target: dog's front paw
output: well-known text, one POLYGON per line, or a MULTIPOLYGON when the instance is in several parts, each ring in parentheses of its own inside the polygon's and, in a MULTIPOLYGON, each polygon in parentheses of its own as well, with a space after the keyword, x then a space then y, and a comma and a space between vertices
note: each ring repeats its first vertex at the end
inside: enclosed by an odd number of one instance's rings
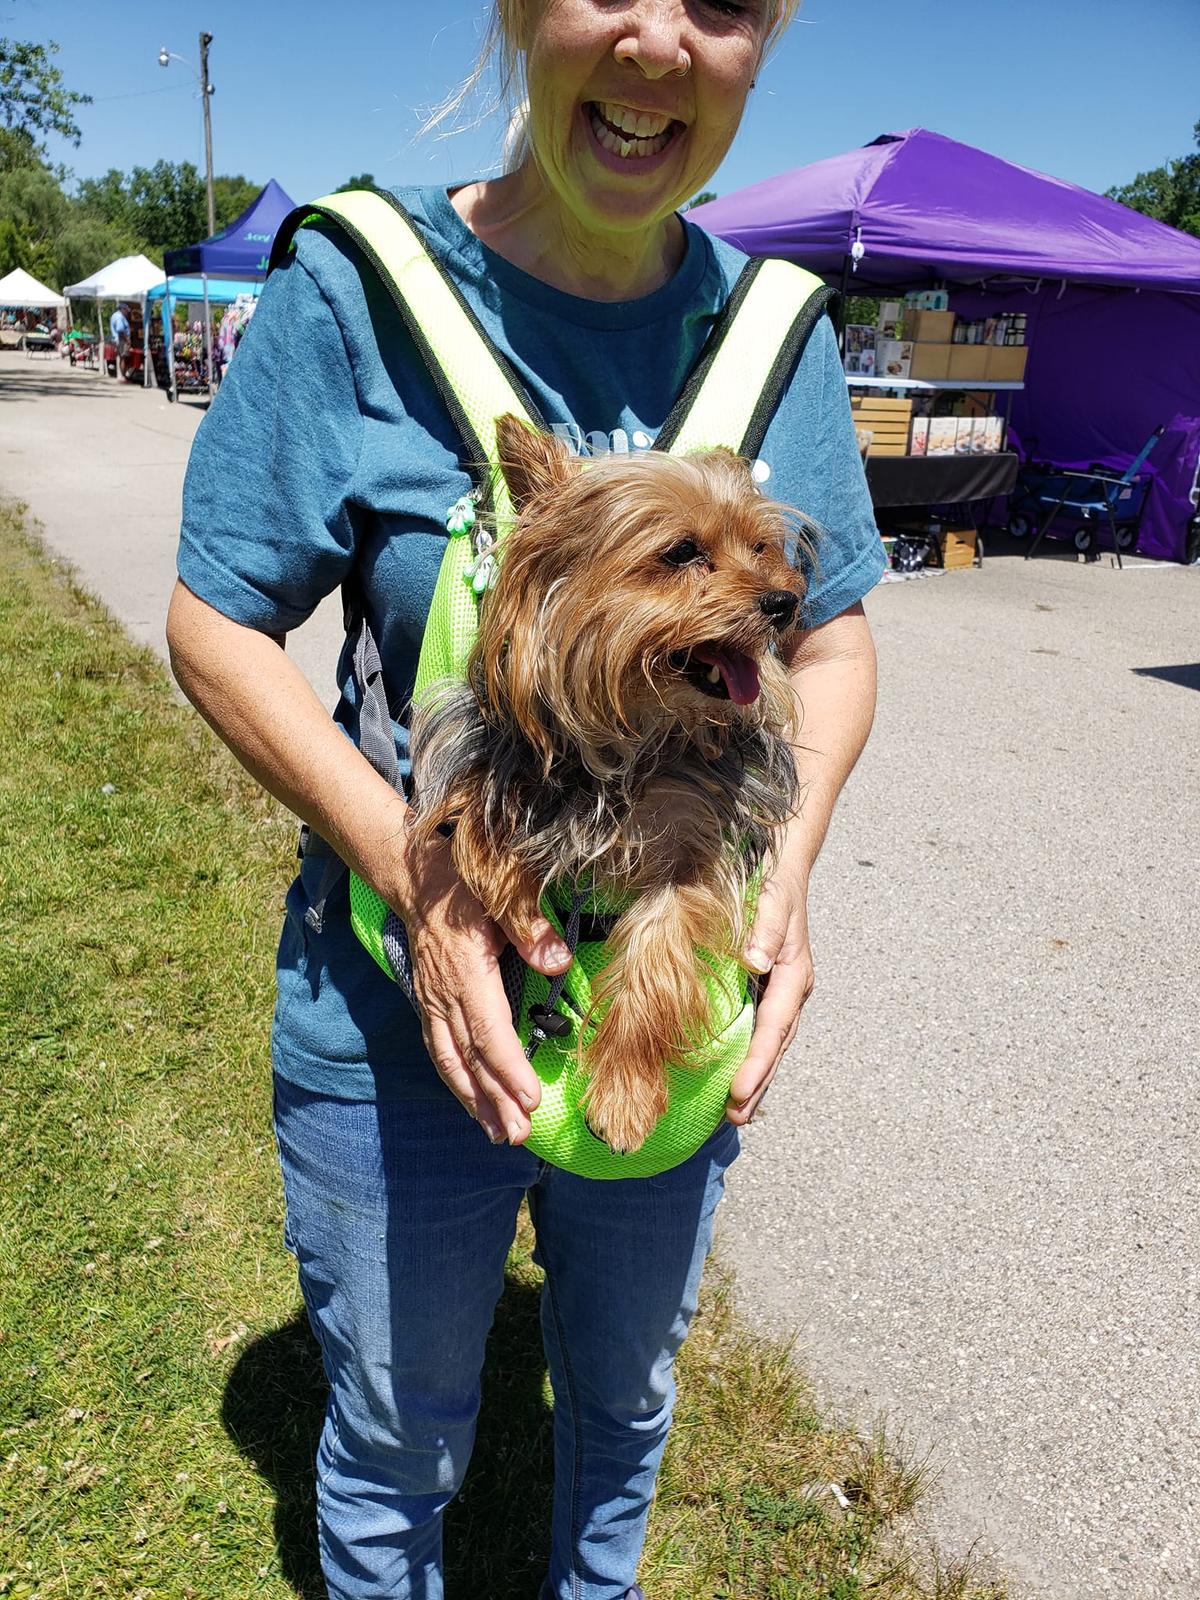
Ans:
POLYGON ((665 1073, 661 1065, 656 1064, 650 1073, 639 1075, 625 1070, 616 1075, 605 1072, 595 1073, 584 1099, 583 1107, 586 1124, 594 1136, 618 1154, 628 1154, 640 1149, 667 1108, 667 1089, 665 1073))

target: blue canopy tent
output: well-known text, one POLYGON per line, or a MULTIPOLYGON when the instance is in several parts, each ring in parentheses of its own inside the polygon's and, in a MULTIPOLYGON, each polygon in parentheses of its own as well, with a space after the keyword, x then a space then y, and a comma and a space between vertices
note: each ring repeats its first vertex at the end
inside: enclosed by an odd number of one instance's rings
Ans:
MULTIPOLYGON (((257 292, 252 285, 265 281, 273 238, 283 220, 294 208, 294 202, 272 179, 236 221, 206 240, 164 253, 164 266, 167 276, 163 300, 169 290, 169 300, 203 299, 205 304, 206 354, 208 373, 212 370, 209 306, 214 301, 229 304, 239 292, 257 292), (214 292, 215 280, 238 285, 223 301, 214 292), (200 293, 186 294, 177 288, 180 277, 199 284, 200 293)), ((168 330, 167 347, 172 397, 174 393, 173 345, 168 330)))

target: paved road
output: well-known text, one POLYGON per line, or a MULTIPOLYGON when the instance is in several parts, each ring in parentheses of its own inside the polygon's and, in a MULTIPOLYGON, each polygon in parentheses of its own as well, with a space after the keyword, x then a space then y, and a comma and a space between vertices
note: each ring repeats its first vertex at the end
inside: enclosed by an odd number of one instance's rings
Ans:
MULTIPOLYGON (((24 500, 43 522, 50 547, 77 567, 86 586, 105 600, 138 640, 165 656, 165 614, 174 580, 182 482, 191 443, 205 410, 198 401, 167 402, 161 391, 147 391, 65 366, 60 361, 30 360, 15 351, 0 351, 0 490, 24 500)), ((333 596, 289 639, 288 648, 328 706, 336 704, 335 670, 341 639, 341 603, 333 596)))
MULTIPOLYGON (((883 1409, 944 1467, 937 1525, 949 1551, 982 1534, 1025 1594, 1043 1600, 1195 1600, 1200 1594, 1200 1431, 1196 1363, 1200 1319, 1196 965, 1200 944, 1200 569, 1080 566, 1058 555, 1030 563, 998 555, 984 569, 884 587, 868 603, 883 667, 878 729, 845 797, 815 883, 812 922, 819 983, 799 1040, 737 1167, 724 1213, 724 1252, 737 1263, 744 1307, 760 1323, 799 1334, 803 1360, 824 1391, 865 1418, 883 1409)), ((49 540, 144 641, 161 648, 182 468, 197 414, 158 398, 0 356, 0 487, 22 494, 45 523, 49 540)), ((301 634, 296 654, 326 694, 338 643, 337 609, 325 606, 301 634)))

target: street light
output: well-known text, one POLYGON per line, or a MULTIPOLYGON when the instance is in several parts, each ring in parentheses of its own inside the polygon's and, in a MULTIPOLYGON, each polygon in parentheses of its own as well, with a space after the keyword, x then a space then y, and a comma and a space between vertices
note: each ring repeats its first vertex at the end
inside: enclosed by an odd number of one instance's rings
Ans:
POLYGON ((201 65, 199 71, 187 58, 170 51, 165 44, 159 49, 158 62, 161 67, 168 68, 172 60, 178 61, 195 71, 203 105, 205 140, 208 227, 210 237, 216 233, 210 104, 214 89, 208 77, 208 49, 213 40, 212 34, 202 32, 199 36, 201 65))

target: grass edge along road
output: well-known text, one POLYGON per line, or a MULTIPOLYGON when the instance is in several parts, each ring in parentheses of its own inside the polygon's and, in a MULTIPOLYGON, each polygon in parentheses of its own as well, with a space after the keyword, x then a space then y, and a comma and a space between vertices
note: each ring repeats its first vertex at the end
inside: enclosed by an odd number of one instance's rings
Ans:
MULTIPOLYGON (((312 1459, 324 1404, 322 1372, 281 1237, 281 1195, 270 1127, 268 1046, 273 950, 293 853, 294 822, 246 777, 192 711, 175 701, 165 672, 26 532, 18 506, 0 507, 0 1039, 7 1065, 0 1137, 0 1594, 24 1600, 214 1600, 323 1595, 314 1548, 312 1459)), ((878 1430, 867 1438, 822 1412, 785 1346, 749 1335, 731 1311, 729 1285, 715 1269, 679 1366, 680 1399, 641 1576, 653 1600, 994 1600, 1006 1591, 970 1558, 948 1561, 927 1545, 914 1514, 933 1477, 878 1430)), ((525 1228, 514 1250, 490 1348, 479 1439, 466 1490, 447 1514, 447 1590, 455 1596, 529 1600, 544 1564, 549 1516, 549 1409, 537 1327, 537 1281, 525 1228)))

